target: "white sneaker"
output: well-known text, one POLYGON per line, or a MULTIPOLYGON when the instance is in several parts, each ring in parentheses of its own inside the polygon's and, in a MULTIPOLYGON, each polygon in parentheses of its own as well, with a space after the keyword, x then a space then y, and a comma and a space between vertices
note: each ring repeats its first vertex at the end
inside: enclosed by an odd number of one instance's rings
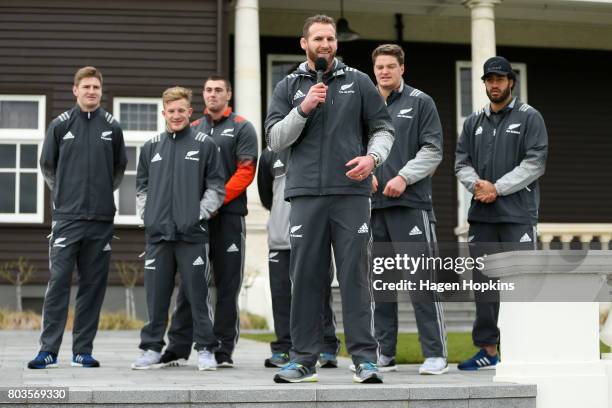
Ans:
POLYGON ((377 365, 380 372, 386 372, 397 371, 397 366, 395 360, 395 356, 388 356, 381 354, 380 354, 377 361, 377 365))
POLYGON ((446 359, 441 357, 431 357, 426 359, 419 369, 419 374, 424 375, 438 375, 443 374, 449 371, 449 368, 446 359))
POLYGON ((131 368, 137 370, 142 370, 154 368, 158 368, 160 361, 161 357, 161 353, 151 350, 145 350, 141 355, 133 364, 132 362, 131 368))
POLYGON ((198 351, 198 370, 203 371, 213 371, 217 370, 217 363, 215 358, 214 353, 206 350, 198 351))

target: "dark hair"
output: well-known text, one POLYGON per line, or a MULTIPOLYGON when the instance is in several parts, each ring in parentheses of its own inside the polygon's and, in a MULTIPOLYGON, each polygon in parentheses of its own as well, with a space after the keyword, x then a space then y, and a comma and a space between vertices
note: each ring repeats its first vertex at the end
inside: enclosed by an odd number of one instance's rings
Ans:
POLYGON ((402 48, 398 45, 394 44, 382 44, 377 47, 372 53, 372 62, 375 63, 376 58, 380 55, 389 55, 395 57, 400 65, 404 65, 404 52, 402 48))
POLYGON ((319 14, 314 16, 308 17, 305 21, 303 27, 302 37, 307 39, 309 35, 309 29, 314 23, 328 24, 333 26, 336 31, 336 24, 333 18, 326 15, 319 14))
POLYGON ((207 81, 224 81, 227 92, 231 92, 232 90, 232 86, 230 80, 225 77, 221 75, 213 74, 215 75, 210 75, 204 82, 204 88, 205 86, 207 81))

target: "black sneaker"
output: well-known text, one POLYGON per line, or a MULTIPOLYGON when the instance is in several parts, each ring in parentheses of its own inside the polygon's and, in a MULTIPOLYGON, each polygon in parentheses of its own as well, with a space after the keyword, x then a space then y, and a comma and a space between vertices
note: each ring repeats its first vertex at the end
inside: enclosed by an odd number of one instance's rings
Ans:
POLYGON ((179 356, 172 351, 166 350, 161 357, 158 366, 162 368, 171 367, 176 367, 186 365, 188 360, 188 357, 179 356))
POLYGON ((225 353, 215 353, 215 358, 217 362, 217 367, 220 368, 233 368, 234 366, 233 359, 232 361, 231 356, 225 353))
POLYGON ((289 359, 289 355, 286 353, 273 353, 271 357, 266 359, 264 363, 265 367, 272 368, 281 368, 288 364, 290 360, 289 359))
POLYGON ((336 368, 338 367, 338 363, 336 355, 332 353, 331 353, 324 352, 319 354, 319 357, 316 364, 317 367, 326 368, 336 368))

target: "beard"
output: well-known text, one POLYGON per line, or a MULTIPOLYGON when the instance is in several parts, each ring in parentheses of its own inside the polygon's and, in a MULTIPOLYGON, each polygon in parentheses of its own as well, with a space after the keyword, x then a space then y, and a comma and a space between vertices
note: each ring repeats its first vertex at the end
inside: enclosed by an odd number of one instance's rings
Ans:
POLYGON ((509 97, 511 93, 511 89, 508 85, 508 87, 500 92, 499 96, 495 97, 492 96, 490 91, 487 88, 486 93, 489 99, 492 103, 500 103, 506 101, 509 97))
MULTIPOLYGON (((314 62, 318 58, 320 57, 313 49, 309 48, 307 48, 306 53, 309 60, 314 62)), ((334 59, 336 54, 334 51, 333 53, 327 54, 321 57, 325 58, 328 68, 330 67, 333 62, 334 59)))

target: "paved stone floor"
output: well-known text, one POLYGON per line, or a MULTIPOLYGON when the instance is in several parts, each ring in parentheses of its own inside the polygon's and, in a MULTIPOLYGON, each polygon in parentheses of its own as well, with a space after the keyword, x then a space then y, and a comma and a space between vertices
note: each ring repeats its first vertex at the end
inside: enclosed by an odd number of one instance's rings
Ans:
POLYGON ((130 364, 139 354, 138 346, 139 336, 137 331, 105 331, 99 333, 95 342, 94 356, 101 361, 102 367, 95 369, 74 368, 70 366, 71 350, 71 334, 65 333, 64 344, 59 356, 59 368, 43 370, 26 369, 26 362, 36 354, 38 332, 20 331, 0 331, 0 387, 69 387, 71 403, 95 404, 102 403, 149 403, 174 404, 199 402, 221 407, 230 402, 234 404, 240 403, 259 402, 266 406, 273 401, 341 401, 385 400, 446 399, 439 405, 423 405, 447 407, 451 400, 462 402, 451 406, 467 407, 467 399, 479 398, 479 403, 493 401, 486 407, 535 407, 535 386, 492 383, 493 371, 469 373, 459 372, 454 365, 448 374, 437 376, 418 376, 418 365, 402 365, 397 373, 385 373, 385 385, 372 385, 352 384, 352 374, 348 369, 350 359, 342 358, 338 369, 319 369, 319 384, 275 384, 272 379, 276 370, 263 367, 263 361, 269 354, 269 344, 244 339, 240 340, 234 355, 235 367, 201 372, 196 369, 196 357, 193 352, 188 366, 153 370, 130 370, 130 364), (494 405, 494 398, 502 398, 505 405, 494 405))

